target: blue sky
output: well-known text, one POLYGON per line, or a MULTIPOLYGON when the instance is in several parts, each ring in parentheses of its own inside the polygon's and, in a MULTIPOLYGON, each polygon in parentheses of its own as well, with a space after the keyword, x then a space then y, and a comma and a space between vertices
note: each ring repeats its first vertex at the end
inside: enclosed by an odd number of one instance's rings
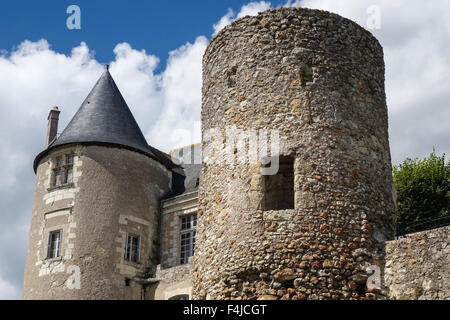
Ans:
POLYGON ((438 154, 450 154, 450 21, 450 0, 355 0, 211 1, 65 1, 61 0, 43 1, 1 0, 0 5, 0 164, 0 283, 0 299, 20 299, 34 188, 35 175, 32 169, 33 158, 44 148, 48 111, 55 105, 61 109, 59 133, 63 130, 103 71, 105 62, 111 64, 110 71, 136 119, 149 144, 165 151, 200 141, 201 75, 201 61, 203 53, 212 35, 237 18, 280 6, 301 6, 331 11, 353 20, 373 33, 384 48, 386 71, 386 92, 389 116, 389 136, 392 160, 396 165, 407 157, 425 157, 435 148, 438 154), (81 30, 70 30, 66 28, 67 6, 77 4, 81 10, 81 30), (374 6, 380 10, 380 28, 370 29, 368 23, 368 10, 374 6))
MULTIPOLYGON (((95 52, 96 59, 101 62, 106 62, 114 59, 113 49, 118 42, 127 42, 135 49, 143 49, 159 57, 162 61, 158 68, 164 68, 168 52, 177 48, 188 41, 193 42, 198 35, 211 35, 213 31, 212 26, 227 12, 228 8, 239 11, 240 7, 249 2, 240 0, 224 0, 220 1, 206 0, 184 1, 123 1, 113 0, 109 1, 89 0, 67 1, 57 0, 35 1, 13 0, 2 0, 0 7, 0 48, 9 51, 23 40, 27 39, 33 42, 45 37, 55 51, 67 54, 82 41, 86 42, 95 52), (66 12, 67 7, 72 4, 80 6, 82 23, 81 30, 70 30, 66 28, 66 19, 70 16, 66 12)), ((288 1, 271 1, 273 6, 278 6, 288 1)))

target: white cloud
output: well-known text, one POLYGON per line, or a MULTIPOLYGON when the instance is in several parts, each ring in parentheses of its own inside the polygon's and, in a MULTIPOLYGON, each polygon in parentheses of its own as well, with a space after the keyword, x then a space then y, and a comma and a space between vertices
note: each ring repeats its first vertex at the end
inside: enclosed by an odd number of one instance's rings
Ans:
POLYGON ((264 11, 272 7, 270 2, 262 1, 258 1, 260 2, 251 2, 247 4, 242 6, 239 13, 238 12, 237 18, 240 18, 246 16, 252 16, 256 15, 260 12, 264 11))
POLYGON ((258 2, 251 2, 245 5, 243 5, 237 15, 235 14, 233 10, 229 8, 227 13, 213 26, 214 31, 214 35, 218 33, 222 29, 236 19, 247 16, 252 16, 256 15, 260 12, 264 11, 271 8, 271 3, 264 1, 260 1, 258 2))
POLYGON ((165 71, 161 76, 162 80, 161 84, 162 104, 161 114, 156 124, 147 131, 146 137, 155 147, 167 150, 191 144, 201 140, 200 127, 201 91, 201 82, 202 56, 208 41, 205 37, 201 36, 195 40, 194 44, 188 43, 169 53, 169 57, 165 71))
POLYGON ((223 16, 222 17, 217 23, 213 25, 214 33, 215 34, 216 34, 227 25, 231 23, 235 18, 235 12, 230 8, 229 7, 227 13, 223 16))

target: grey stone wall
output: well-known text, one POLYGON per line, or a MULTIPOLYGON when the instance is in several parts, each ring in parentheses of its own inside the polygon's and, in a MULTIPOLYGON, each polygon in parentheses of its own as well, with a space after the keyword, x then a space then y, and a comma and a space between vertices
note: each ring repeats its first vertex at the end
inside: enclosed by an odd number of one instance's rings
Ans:
POLYGON ((169 268, 162 268, 160 264, 156 271, 156 278, 160 280, 158 283, 151 287, 150 296, 152 300, 169 300, 181 295, 188 295, 190 300, 192 297, 192 284, 191 280, 192 266, 191 260, 189 263, 181 265, 174 266, 169 268))
POLYGON ((125 278, 133 279, 137 275, 146 271, 147 267, 158 264, 159 254, 157 229, 158 223, 159 199, 170 190, 171 173, 159 163, 141 154, 127 150, 100 146, 89 146, 77 145, 72 147, 55 149, 51 154, 42 160, 37 169, 37 178, 23 288, 23 299, 141 299, 141 286, 130 280, 130 286, 125 286, 125 278), (75 153, 74 176, 73 186, 57 189, 50 188, 51 173, 55 155, 65 152, 75 153), (141 263, 136 264, 124 260, 125 236, 127 232, 142 236, 141 263), (63 229, 61 257, 57 259, 46 259, 48 232, 54 229, 63 229), (80 289, 72 288, 68 284, 73 273, 71 266, 78 267, 81 273, 80 289))
POLYGON ((180 264, 180 252, 181 240, 180 231, 181 217, 193 214, 197 212, 198 200, 198 193, 195 191, 177 197, 164 200, 161 202, 160 215, 161 215, 160 222, 160 232, 159 236, 160 240, 160 263, 163 269, 173 267, 180 264))
POLYGON ((386 243, 386 264, 384 277, 386 284, 389 288, 389 296, 391 299, 450 300, 450 226, 412 234, 398 240, 390 241, 386 243))
POLYGON ((382 47, 372 35, 354 22, 331 13, 318 10, 283 8, 263 12, 257 16, 238 19, 213 37, 203 56, 202 119, 203 150, 212 149, 206 135, 213 128, 224 134, 229 126, 245 130, 279 130, 281 155, 293 157, 295 208, 281 211, 263 211, 265 177, 261 175, 261 164, 238 163, 234 166, 219 163, 221 152, 208 154, 208 162, 204 157, 200 184, 197 243, 193 272, 194 299, 248 299, 265 298, 288 299, 372 299, 385 297, 385 291, 368 291, 365 286, 366 268, 371 265, 384 266, 384 241, 392 238, 392 214, 394 210, 387 113, 384 88, 384 64, 382 47))

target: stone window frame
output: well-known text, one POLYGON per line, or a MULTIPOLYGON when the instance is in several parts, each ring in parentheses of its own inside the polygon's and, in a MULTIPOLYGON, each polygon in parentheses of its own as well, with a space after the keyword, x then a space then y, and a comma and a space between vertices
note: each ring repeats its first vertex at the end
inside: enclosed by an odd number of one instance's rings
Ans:
MULTIPOLYGON (((140 264, 141 262, 142 241, 142 236, 134 233, 126 232, 125 237, 125 245, 123 259, 128 262, 131 263, 136 264, 140 264), (138 242, 136 253, 136 261, 132 260, 132 255, 131 248, 129 254, 128 252, 129 244, 129 238, 137 238, 137 242, 138 242)), ((133 246, 130 247, 132 248, 133 246)))
POLYGON ((197 211, 189 213, 180 215, 178 217, 179 228, 178 233, 178 258, 177 265, 184 265, 189 263, 190 258, 194 255, 195 251, 196 228, 197 226, 197 211), (193 232, 193 236, 188 239, 192 240, 187 251, 185 249, 183 252, 182 237, 183 235, 192 234, 193 232), (190 228, 183 229, 183 219, 188 218, 186 217, 191 217, 190 224, 190 228), (186 257, 186 252, 192 254, 186 257), (191 225, 195 222, 194 226, 191 225), (185 252, 184 256, 181 255, 185 252), (195 219, 192 218, 195 217, 195 219))
POLYGON ((48 235, 47 240, 47 249, 46 253, 45 260, 58 260, 62 259, 63 245, 63 228, 59 226, 56 226, 56 227, 48 229, 47 232, 48 235), (51 235, 57 233, 59 233, 58 254, 57 256, 50 256, 51 245, 50 240, 51 242, 51 235))
POLYGON ((58 153, 53 156, 52 159, 51 182, 50 187, 48 190, 49 191, 56 189, 68 187, 72 187, 74 185, 73 180, 74 167, 75 157, 76 157, 75 153, 72 149, 71 151, 67 151, 58 153), (56 172, 61 171, 61 183, 56 185, 56 172), (71 170, 71 180, 67 181, 69 175, 68 174, 69 170, 71 170), (61 159, 61 164, 58 163, 58 159, 61 159), (71 159, 71 161, 68 160, 71 159))
POLYGON ((44 213, 45 224, 43 227, 42 232, 39 232, 41 238, 40 239, 39 260, 49 262, 65 260, 71 259, 67 255, 70 250, 71 252, 71 245, 74 245, 70 241, 73 235, 71 229, 72 227, 69 218, 72 213, 72 207, 63 208, 54 210, 44 213), (61 230, 60 256, 56 258, 47 258, 48 241, 48 237, 49 233, 57 230, 61 230), (67 222, 59 223, 49 226, 46 225, 55 217, 49 217, 49 216, 60 213, 63 215, 67 215, 67 222))

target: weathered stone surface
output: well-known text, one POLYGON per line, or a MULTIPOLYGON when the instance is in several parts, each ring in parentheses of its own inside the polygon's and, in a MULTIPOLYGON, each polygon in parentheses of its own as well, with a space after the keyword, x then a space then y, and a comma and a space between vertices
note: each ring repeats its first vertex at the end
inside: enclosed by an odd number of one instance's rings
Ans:
POLYGON ((441 228, 412 234, 398 240, 386 242, 386 264, 384 278, 386 284, 389 288, 389 295, 391 299, 436 300, 450 300, 450 226, 441 228))
MULTIPOLYGON (((264 178, 253 164, 224 162, 217 164, 223 157, 220 152, 208 154, 208 161, 203 162, 199 194, 198 228, 193 283, 194 298, 202 298, 205 291, 213 299, 224 299, 223 289, 230 287, 234 298, 253 299, 269 294, 280 299, 368 299, 364 286, 352 281, 352 276, 372 265, 383 267, 384 240, 392 239, 392 214, 394 210, 391 167, 387 127, 387 110, 384 89, 384 65, 382 48, 376 39, 367 31, 353 22, 328 12, 307 9, 281 8, 236 20, 213 37, 203 56, 202 121, 204 151, 213 145, 205 136, 212 128, 224 133, 230 127, 243 130, 278 130, 280 135, 280 152, 282 156, 294 158, 294 209, 265 211, 264 178), (296 271, 286 284, 278 280, 285 269, 296 271), (214 201, 220 194, 222 201, 218 204, 214 201), (219 214, 228 209, 225 217, 219 214)), ((225 156, 227 161, 234 158, 232 153, 225 156)))
POLYGON ((170 190, 171 172, 154 160, 142 154, 124 149, 91 145, 87 146, 79 144, 55 149, 38 164, 35 194, 23 288, 23 299, 141 299, 142 287, 133 278, 146 272, 146 266, 158 264, 158 248, 153 240, 157 237, 159 199, 170 190), (74 154, 74 177, 73 184, 70 188, 50 189, 51 174, 55 157, 63 154, 74 154), (141 252, 142 264, 133 263, 123 259, 127 232, 140 235, 142 240, 141 252), (48 238, 48 231, 62 229, 61 257, 55 259, 46 259, 48 238), (74 273, 73 267, 78 267, 80 272, 80 289, 74 289, 67 285, 74 273), (124 285, 125 278, 131 279, 129 287, 124 285))

